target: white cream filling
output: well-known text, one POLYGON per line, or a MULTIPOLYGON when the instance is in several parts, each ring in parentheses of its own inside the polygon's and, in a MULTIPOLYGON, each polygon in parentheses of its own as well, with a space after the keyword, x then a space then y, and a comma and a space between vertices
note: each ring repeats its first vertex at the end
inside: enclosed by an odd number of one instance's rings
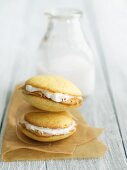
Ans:
MULTIPOLYGON (((50 99, 51 99, 56 102, 61 102, 66 101, 72 98, 73 98, 75 97, 70 95, 59 93, 55 93, 49 92, 49 91, 34 87, 30 85, 26 85, 26 91, 31 92, 41 91, 43 95, 50 99)), ((81 97, 77 97, 80 99, 81 99, 81 97)))
POLYGON ((25 124, 26 129, 28 130, 37 131, 41 134, 45 134, 44 133, 52 135, 59 135, 68 134, 68 133, 76 128, 76 124, 75 121, 72 122, 69 127, 65 128, 60 128, 54 129, 42 127, 40 127, 33 125, 28 122, 24 120, 23 119, 21 123, 25 124))

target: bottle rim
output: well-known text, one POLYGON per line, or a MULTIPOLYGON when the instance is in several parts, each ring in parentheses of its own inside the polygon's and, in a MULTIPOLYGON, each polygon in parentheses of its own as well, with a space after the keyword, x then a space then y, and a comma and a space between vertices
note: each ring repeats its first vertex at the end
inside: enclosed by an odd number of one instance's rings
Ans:
POLYGON ((57 9, 54 8, 50 9, 49 9, 44 12, 45 15, 51 18, 58 19, 70 19, 80 17, 83 15, 82 11, 78 9, 68 8, 61 8, 57 9))

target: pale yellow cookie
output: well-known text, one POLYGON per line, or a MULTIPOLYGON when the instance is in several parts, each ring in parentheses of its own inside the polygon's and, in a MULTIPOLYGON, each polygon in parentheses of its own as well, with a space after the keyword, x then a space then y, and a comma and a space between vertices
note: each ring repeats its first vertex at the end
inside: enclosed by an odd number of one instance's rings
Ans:
POLYGON ((58 76, 54 76, 45 75, 41 76, 37 76, 33 77, 26 81, 24 86, 22 88, 23 95, 25 100, 31 104, 33 106, 42 110, 53 111, 51 112, 56 111, 54 112, 64 111, 72 108, 76 108, 80 106, 82 104, 83 100, 81 91, 72 83, 69 81, 64 79, 64 78, 58 76))
POLYGON ((58 112, 60 113, 54 112, 46 112, 42 111, 44 112, 34 112, 26 113, 23 120, 19 120, 18 127, 21 132, 27 136, 35 140, 45 142, 51 142, 63 139, 68 137, 72 135, 76 130, 76 123, 73 119, 71 115, 67 112, 58 112))

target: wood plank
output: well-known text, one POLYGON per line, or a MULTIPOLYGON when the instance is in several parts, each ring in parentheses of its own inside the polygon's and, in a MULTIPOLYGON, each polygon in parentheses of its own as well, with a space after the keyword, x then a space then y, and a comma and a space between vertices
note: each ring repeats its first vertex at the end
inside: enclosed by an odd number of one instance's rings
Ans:
MULTIPOLYGON (((11 95, 13 91, 12 89, 14 89, 15 85, 20 82, 21 82, 31 76, 35 74, 35 69, 34 69, 36 64, 34 60, 31 59, 31 54, 27 56, 26 57, 24 52, 24 54, 20 55, 20 59, 18 60, 14 60, 16 61, 15 65, 17 65, 16 70, 14 70, 15 72, 15 74, 12 70, 13 75, 10 77, 13 77, 12 81, 11 79, 12 84, 10 88, 8 89, 11 91, 11 95), (27 58, 27 63, 26 60, 24 62, 24 58, 27 58)), ((46 162, 44 161, 29 161, 23 162, 25 161, 21 161, 17 162, 9 163, 0 162, 0 167, 2 167, 2 170, 11 169, 9 170, 13 169, 14 170, 19 169, 17 170, 22 169, 31 169, 29 170, 34 169, 32 170, 39 168, 39 169, 43 169, 46 170, 46 162)), ((1 137, 3 136, 3 135, 5 124, 5 122, 4 121, 1 137)), ((1 144, 2 142, 1 143, 2 138, 0 141, 0 150, 1 148, 1 144)), ((6 104, 5 107, 7 108, 6 104)), ((5 93, 4 90, 3 92, 5 93)), ((10 71, 11 73, 11 70, 10 71)), ((5 110, 6 112, 6 109, 5 110)))
POLYGON ((2 56, 0 53, 2 62, 0 68, 0 76, 2 80, 2 83, 0 83, 0 87, 1 91, 0 100, 1 101, 0 104, 0 130, 1 132, 2 121, 4 117, 3 113, 4 114, 6 110, 6 107, 4 107, 8 104, 8 100, 11 92, 10 91, 10 87, 13 79, 12 78, 15 68, 15 59, 13 58, 11 54, 10 53, 10 57, 12 57, 11 61, 9 63, 8 61, 7 54, 3 54, 2 56))
MULTIPOLYGON (((126 21, 127 15, 127 5, 125 1, 122 1, 121 3, 114 1, 113 0, 112 4, 114 7, 114 11, 110 8, 109 7, 107 15, 103 15, 103 19, 102 17, 98 17, 98 27, 100 27, 101 28, 100 33, 100 43, 102 44, 103 48, 103 52, 104 58, 102 58, 102 62, 104 70, 104 72, 107 83, 108 88, 110 92, 110 96, 112 101, 118 124, 120 133, 122 140, 125 153, 127 159, 127 131, 126 127, 127 113, 127 101, 126 97, 127 91, 127 47, 126 49, 127 39, 126 33, 127 31, 127 19, 126 21), (101 21, 104 19, 105 23, 101 21), (106 28, 105 25, 109 25, 106 28)), ((107 5, 107 1, 105 1, 103 7, 100 12, 104 11, 105 13, 105 8, 108 4, 107 5)), ((95 8, 99 8, 98 6, 95 8)))
POLYGON ((9 162, 3 163, 5 162, 0 162, 0 164, 1 170, 46 170, 46 165, 44 161, 18 161, 14 162, 9 162))

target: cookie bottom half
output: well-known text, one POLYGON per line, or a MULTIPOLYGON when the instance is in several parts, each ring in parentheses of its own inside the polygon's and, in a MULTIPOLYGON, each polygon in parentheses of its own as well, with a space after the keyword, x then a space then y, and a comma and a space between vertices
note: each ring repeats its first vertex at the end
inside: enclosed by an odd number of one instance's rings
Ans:
POLYGON ((69 133, 64 135, 60 135, 46 136, 39 136, 34 133, 33 133, 30 131, 29 131, 25 128, 21 126, 18 126, 19 130, 28 137, 37 141, 44 142, 52 142, 64 139, 72 135, 76 130, 75 128, 74 130, 69 132, 69 133))
POLYGON ((31 95, 23 94, 24 99, 33 106, 39 109, 53 112, 57 112, 64 111, 75 108, 79 107, 81 104, 80 102, 80 104, 72 105, 64 104, 55 102, 45 98, 43 98, 36 96, 31 95))

